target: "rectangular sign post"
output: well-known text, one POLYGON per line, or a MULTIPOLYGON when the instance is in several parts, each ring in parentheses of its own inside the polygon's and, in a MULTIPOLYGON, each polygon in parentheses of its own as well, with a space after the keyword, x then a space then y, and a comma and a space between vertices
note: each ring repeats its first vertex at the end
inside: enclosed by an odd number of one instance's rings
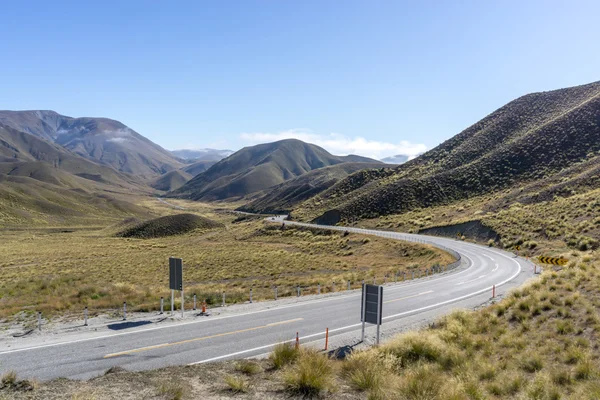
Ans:
POLYGON ((361 313, 362 331, 362 341, 364 341, 365 331, 365 323, 377 324, 377 339, 376 343, 379 344, 380 338, 380 326, 382 322, 383 289, 383 287, 381 286, 367 284, 363 284, 362 293, 361 313))
POLYGON ((183 266, 182 259, 178 258, 170 257, 169 260, 169 286, 171 290, 171 316, 174 312, 174 291, 178 289, 181 293, 181 306, 182 318, 184 315, 184 302, 183 279, 183 266))

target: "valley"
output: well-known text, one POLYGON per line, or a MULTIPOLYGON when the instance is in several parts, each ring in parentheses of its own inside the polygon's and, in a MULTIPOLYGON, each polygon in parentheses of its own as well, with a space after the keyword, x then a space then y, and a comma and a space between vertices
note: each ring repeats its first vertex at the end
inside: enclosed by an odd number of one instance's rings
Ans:
MULTIPOLYGON (((118 121, 102 118, 73 118, 47 111, 0 112, 0 332, 22 332, 44 342, 44 333, 34 332, 40 311, 48 328, 78 320, 86 306, 93 322, 119 319, 123 302, 136 321, 124 328, 127 342, 77 327, 75 342, 98 343, 88 364, 77 351, 54 356, 64 364, 87 365, 85 372, 71 367, 64 373, 83 381, 49 380, 28 391, 29 375, 22 381, 6 372, 0 385, 0 398, 48 398, 62 389, 74 397, 89 389, 100 399, 112 398, 114 388, 155 398, 230 398, 276 398, 314 396, 354 399, 596 398, 600 392, 599 299, 600 180, 598 172, 600 133, 599 82, 519 97, 433 149, 410 159, 400 154, 381 161, 359 156, 336 156, 318 146, 292 138, 243 148, 236 152, 215 149, 166 151, 118 121), (161 296, 169 310, 168 258, 182 257, 184 265, 185 305, 206 301, 209 310, 219 309, 225 293, 224 314, 210 328, 193 314, 180 321, 168 315, 162 327, 138 328, 135 323, 155 324, 161 296), (363 281, 383 285, 391 297, 385 308, 385 343, 372 347, 356 341, 357 322, 344 311, 358 307, 357 292, 363 281), (336 348, 358 347, 339 360, 321 351, 322 328, 331 325, 336 348), (281 343, 306 326, 307 341, 298 349, 281 343), (539 265, 539 256, 566 259, 565 265, 539 265), (213 384, 197 383, 199 373, 213 377, 213 384), (182 375, 174 383, 163 382, 174 371, 182 375), (247 356, 260 358, 252 361, 221 361, 247 356), (418 329, 398 336, 404 325, 418 329), (266 216, 289 214, 288 220, 266 216), (177 366, 202 361, 212 364, 177 366), (117 370, 124 364, 133 371, 117 370)), ((49 359, 68 343, 52 343, 1 351, 13 365, 25 372, 39 354, 49 359)), ((56 378, 53 361, 37 366, 42 377, 56 378)))

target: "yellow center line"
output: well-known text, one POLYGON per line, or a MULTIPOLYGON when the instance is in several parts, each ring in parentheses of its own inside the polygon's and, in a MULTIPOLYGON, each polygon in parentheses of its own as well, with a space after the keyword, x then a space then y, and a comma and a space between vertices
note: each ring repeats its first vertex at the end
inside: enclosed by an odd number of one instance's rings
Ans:
POLYGON ((418 294, 410 296, 400 298, 386 301, 384 301, 384 304, 390 303, 398 301, 416 297, 427 294, 432 293, 433 293, 433 290, 429 290, 431 291, 422 292, 418 294))
POLYGON ((278 322, 256 327, 248 328, 240 330, 229 332, 222 333, 209 336, 202 337, 191 339, 175 342, 166 343, 134 349, 105 355, 103 358, 110 358, 128 354, 136 353, 150 350, 172 346, 204 340, 236 334, 246 332, 263 329, 279 325, 291 323, 303 320, 303 318, 298 318, 289 320, 278 322))

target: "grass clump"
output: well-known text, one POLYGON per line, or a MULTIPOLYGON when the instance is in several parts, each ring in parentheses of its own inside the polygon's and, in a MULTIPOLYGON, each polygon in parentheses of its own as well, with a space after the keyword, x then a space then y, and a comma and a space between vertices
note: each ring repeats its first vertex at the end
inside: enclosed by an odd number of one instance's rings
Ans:
POLYGON ((306 349, 301 351, 295 364, 289 367, 284 373, 283 378, 286 388, 289 392, 307 397, 313 397, 332 392, 336 389, 335 382, 335 377, 334 362, 325 355, 313 350, 306 349))
POLYGON ((290 343, 283 343, 276 345, 269 357, 274 369, 280 369, 287 365, 292 363, 296 361, 299 356, 299 349, 298 349, 290 343))
POLYGON ((342 375, 350 384, 354 388, 360 391, 369 391, 369 398, 373 399, 384 398, 393 388, 394 378, 392 373, 397 362, 396 358, 384 356, 373 351, 364 351, 360 352, 352 353, 345 361, 342 366, 342 375))
POLYGON ((247 360, 242 360, 238 362, 237 362, 235 366, 235 370, 239 372, 241 372, 248 375, 252 375, 260 373, 262 369, 259 364, 253 361, 247 360))
POLYGON ((21 391, 25 392, 34 390, 38 385, 36 381, 24 380, 19 380, 15 371, 7 371, 0 379, 0 390, 5 390, 21 391))
POLYGON ((190 394, 190 388, 188 384, 179 380, 169 381, 161 383, 158 387, 158 394, 164 398, 168 400, 182 400, 190 394))
POLYGON ((248 381, 242 377, 238 377, 233 375, 226 375, 224 380, 228 387, 231 392, 236 393, 247 393, 250 389, 250 385, 248 381))

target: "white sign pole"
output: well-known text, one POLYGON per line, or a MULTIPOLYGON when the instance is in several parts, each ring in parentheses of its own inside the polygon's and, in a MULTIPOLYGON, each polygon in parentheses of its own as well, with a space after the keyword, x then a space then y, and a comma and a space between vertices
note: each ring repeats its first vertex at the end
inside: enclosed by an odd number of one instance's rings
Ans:
POLYGON ((382 309, 381 308, 383 296, 382 297, 383 288, 380 286, 378 289, 379 292, 377 310, 377 335, 376 344, 378 345, 380 341, 380 327, 381 323, 380 322, 382 309))
POLYGON ((175 315, 174 314, 174 289, 171 289, 171 316, 175 315))

